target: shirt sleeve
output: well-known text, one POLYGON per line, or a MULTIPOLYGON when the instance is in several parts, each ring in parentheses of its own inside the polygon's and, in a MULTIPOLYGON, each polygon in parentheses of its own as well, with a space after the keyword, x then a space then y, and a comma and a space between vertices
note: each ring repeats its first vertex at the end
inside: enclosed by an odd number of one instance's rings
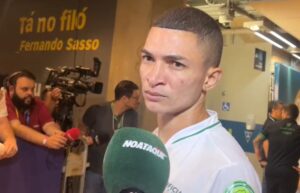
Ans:
POLYGON ((95 121, 95 116, 100 114, 98 113, 97 112, 99 108, 99 106, 98 105, 94 105, 90 107, 86 110, 86 111, 83 116, 82 121, 83 122, 86 127, 87 125, 87 129, 91 128, 94 125, 95 121))
POLYGON ((53 121, 52 117, 50 113, 46 107, 43 102, 37 99, 36 98, 36 102, 39 107, 39 121, 41 125, 42 128, 45 124, 53 121))
POLYGON ((6 99, 6 103, 8 116, 7 116, 9 121, 10 121, 14 120, 19 119, 17 112, 10 98, 9 97, 5 97, 6 99))
POLYGON ((272 124, 270 126, 270 124, 265 127, 267 128, 263 128, 265 129, 260 133, 261 136, 262 134, 264 138, 268 138, 269 136, 270 128, 272 124))
POLYGON ((2 88, 1 87, 0 94, 0 117, 6 117, 8 115, 7 110, 5 96, 5 90, 2 88))
POLYGON ((212 189, 208 192, 212 193, 221 192, 234 192, 238 190, 242 192, 250 192, 261 193, 261 189, 260 182, 256 174, 254 169, 252 169, 249 167, 245 167, 245 165, 241 164, 233 164, 233 165, 221 169, 218 173, 214 181, 213 180, 212 189))

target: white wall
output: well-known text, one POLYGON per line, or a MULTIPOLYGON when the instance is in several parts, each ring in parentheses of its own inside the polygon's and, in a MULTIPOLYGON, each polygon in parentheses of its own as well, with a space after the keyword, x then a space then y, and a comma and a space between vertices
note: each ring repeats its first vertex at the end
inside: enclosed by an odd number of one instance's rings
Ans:
POLYGON ((223 76, 218 86, 208 94, 207 101, 207 107, 211 109, 216 110, 219 114, 220 119, 235 121, 245 122, 246 118, 249 114, 255 114, 256 124, 262 124, 266 118, 268 98, 268 96, 270 85, 270 68, 269 70, 271 51, 272 47, 266 43, 258 43, 254 44, 239 44, 227 45, 224 49, 221 63, 221 67, 223 70, 223 76), (255 47, 266 51, 266 69, 264 72, 254 69, 254 59, 255 47), (230 102, 231 107, 230 111, 222 111, 221 105, 223 101, 230 102))

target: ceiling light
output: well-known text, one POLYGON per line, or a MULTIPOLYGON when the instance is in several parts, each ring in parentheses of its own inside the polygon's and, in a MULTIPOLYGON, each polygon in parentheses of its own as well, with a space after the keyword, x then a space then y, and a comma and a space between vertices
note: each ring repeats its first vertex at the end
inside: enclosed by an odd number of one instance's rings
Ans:
POLYGON ((258 20, 260 21, 251 21, 245 22, 243 23, 243 27, 246 28, 250 29, 252 31, 257 31, 263 28, 264 28, 264 24, 262 20, 258 20))
POLYGON ((293 54, 291 55, 300 60, 300 56, 296 54, 293 54))
POLYGON ((270 35, 271 34, 283 42, 289 45, 290 47, 295 48, 296 48, 296 45, 295 45, 283 37, 277 33, 273 31, 270 31, 270 35))
POLYGON ((254 26, 250 26, 250 30, 255 31, 259 31, 260 27, 257 25, 252 25, 254 26))
POLYGON ((259 32, 254 32, 254 34, 268 42, 277 47, 281 49, 283 49, 283 46, 277 43, 266 36, 259 32))

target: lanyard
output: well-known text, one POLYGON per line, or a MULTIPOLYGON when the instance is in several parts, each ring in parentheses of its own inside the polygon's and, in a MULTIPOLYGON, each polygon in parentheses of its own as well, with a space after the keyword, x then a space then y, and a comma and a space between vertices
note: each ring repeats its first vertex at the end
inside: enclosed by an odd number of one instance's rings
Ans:
POLYGON ((111 103, 112 115, 112 127, 113 131, 114 131, 122 127, 123 127, 124 117, 124 113, 120 116, 122 117, 118 116, 115 116, 114 113, 114 107, 113 103, 111 103))
MULTIPOLYGON (((30 124, 30 110, 26 110, 24 113, 24 117, 25 123, 28 127, 30 124)), ((15 109, 17 118, 20 120, 20 118, 19 113, 17 109, 15 109)))
POLYGON ((118 116, 113 115, 113 130, 116 130, 122 127, 123 127, 124 114, 121 114, 123 115, 119 118, 118 116))

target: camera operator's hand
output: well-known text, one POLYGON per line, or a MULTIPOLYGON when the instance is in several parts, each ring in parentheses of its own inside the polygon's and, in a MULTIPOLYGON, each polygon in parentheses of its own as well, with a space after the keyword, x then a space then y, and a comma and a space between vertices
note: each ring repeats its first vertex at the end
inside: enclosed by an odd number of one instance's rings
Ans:
POLYGON ((65 146, 67 142, 67 138, 63 132, 59 133, 55 133, 54 135, 48 137, 43 140, 43 144, 47 147, 51 149, 59 149, 65 147, 65 146))
POLYGON ((43 100, 45 105, 51 114, 54 110, 57 105, 58 105, 59 101, 62 97, 61 89, 57 88, 54 88, 54 89, 46 91, 45 95, 43 100))
POLYGON ((52 100, 56 102, 62 98, 62 96, 61 89, 59 88, 54 88, 54 89, 50 91, 50 96, 52 100))

